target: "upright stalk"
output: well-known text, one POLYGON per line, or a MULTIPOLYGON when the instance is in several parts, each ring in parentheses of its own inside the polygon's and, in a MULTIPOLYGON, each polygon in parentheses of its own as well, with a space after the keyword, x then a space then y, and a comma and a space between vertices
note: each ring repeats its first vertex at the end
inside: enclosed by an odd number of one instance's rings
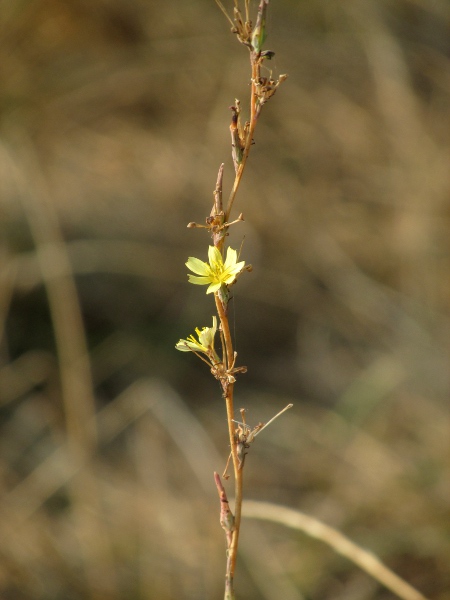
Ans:
MULTIPOLYGON (((237 450, 238 439, 236 436, 234 420, 234 381, 231 381, 226 384, 225 398, 229 436, 235 483, 234 526, 229 544, 227 550, 227 557, 225 581, 225 600, 235 600, 234 587, 234 575, 237 557, 241 518, 243 490, 243 462, 240 463, 237 450)), ((233 365, 234 361, 234 352, 230 332, 228 318, 218 294, 215 294, 215 300, 224 339, 227 361, 227 365, 233 365)))
MULTIPOLYGON (((239 0, 234 0, 233 19, 228 15, 220 0, 215 0, 227 17, 239 41, 249 49, 251 69, 251 89, 249 107, 249 119, 243 126, 240 119, 240 102, 236 99, 232 111, 232 118, 230 128, 232 144, 232 154, 235 176, 226 208, 223 207, 222 192, 224 165, 220 166, 215 187, 213 206, 204 226, 191 222, 187 227, 208 229, 214 245, 208 248, 208 264, 191 256, 186 264, 195 275, 188 275, 190 282, 199 285, 208 285, 207 293, 214 293, 215 305, 220 324, 219 329, 222 345, 222 357, 217 353, 214 344, 218 318, 213 317, 213 326, 196 329, 198 340, 192 334, 188 339, 179 341, 176 346, 177 350, 193 352, 209 365, 213 375, 220 383, 225 401, 231 461, 233 466, 235 493, 234 516, 229 506, 225 489, 218 474, 213 474, 221 503, 220 522, 226 534, 227 554, 225 580, 225 600, 235 600, 234 581, 241 522, 243 491, 243 472, 246 450, 264 425, 259 424, 252 430, 245 422, 245 410, 241 409, 241 421, 235 421, 234 398, 235 374, 246 372, 246 367, 235 367, 236 355, 230 330, 227 310, 231 287, 242 273, 252 268, 243 261, 238 262, 237 252, 229 247, 224 260, 225 243, 230 225, 243 221, 242 213, 235 221, 230 221, 231 213, 251 149, 255 130, 262 107, 269 100, 287 76, 282 74, 276 81, 269 77, 261 77, 261 68, 265 60, 270 60, 275 52, 262 50, 262 46, 266 36, 265 30, 266 16, 269 0, 260 0, 256 16, 255 27, 250 19, 249 0, 245 0, 245 19, 240 11, 239 0)), ((225 468, 224 478, 229 478, 225 468)))

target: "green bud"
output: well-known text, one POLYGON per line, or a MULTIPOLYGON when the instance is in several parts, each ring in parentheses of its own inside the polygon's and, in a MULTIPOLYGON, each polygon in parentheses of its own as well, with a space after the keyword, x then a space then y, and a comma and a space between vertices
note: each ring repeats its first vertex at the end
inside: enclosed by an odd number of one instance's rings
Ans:
POLYGON ((252 38, 252 46, 255 52, 260 53, 262 49, 263 44, 266 38, 266 33, 265 29, 266 23, 266 17, 269 0, 261 0, 258 10, 257 19, 255 27, 253 31, 252 38))
POLYGON ((230 294, 227 286, 226 286, 223 282, 218 291, 218 295, 225 309, 230 299, 230 294))

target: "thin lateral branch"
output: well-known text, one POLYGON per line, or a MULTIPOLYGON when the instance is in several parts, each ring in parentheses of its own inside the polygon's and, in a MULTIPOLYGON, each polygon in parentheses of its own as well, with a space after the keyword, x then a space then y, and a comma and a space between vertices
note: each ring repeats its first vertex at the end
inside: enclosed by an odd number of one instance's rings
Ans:
POLYGON ((215 0, 219 8, 225 16, 231 25, 231 26, 234 30, 234 25, 233 21, 229 15, 228 14, 221 1, 219 0, 215 0))
POLYGON ((214 472, 214 478, 216 486, 218 491, 219 497, 221 503, 220 518, 220 523, 225 532, 226 536, 227 544, 227 549, 229 549, 232 543, 233 532, 235 529, 235 520, 230 508, 225 489, 217 472, 214 472))
POLYGON ((250 22, 250 12, 249 10, 250 0, 245 0, 245 7, 246 21, 249 22, 250 22))
POLYGON ((233 364, 234 356, 233 346, 230 331, 228 318, 218 293, 215 293, 215 298, 216 306, 219 317, 221 324, 221 328, 224 339, 224 343, 226 352, 226 361, 227 367, 233 364))
POLYGON ((296 510, 283 506, 265 502, 251 501, 246 501, 244 508, 244 517, 265 520, 281 524, 285 526, 302 532, 325 543, 341 555, 346 557, 403 600, 428 600, 425 596, 393 572, 373 554, 357 545, 337 530, 308 515, 296 510))
POLYGON ((218 173, 215 190, 214 191, 214 204, 213 209, 210 216, 218 215, 222 213, 223 211, 222 193, 223 177, 224 167, 224 163, 221 163, 218 173))
POLYGON ((222 350, 222 361, 225 367, 225 369, 228 369, 227 361, 227 357, 225 340, 222 328, 220 330, 220 335, 222 350))
POLYGON ((222 163, 219 168, 216 184, 213 195, 214 195, 214 202, 211 210, 210 215, 207 219, 207 225, 212 234, 213 243, 220 251, 222 248, 224 239, 226 232, 224 225, 225 220, 224 216, 222 195, 224 164, 222 163))
POLYGON ((235 100, 235 105, 231 106, 232 116, 230 127, 231 138, 232 142, 232 156, 236 174, 242 161, 243 151, 245 144, 243 141, 240 119, 240 103, 238 99, 235 100))
POLYGON ((289 409, 293 407, 293 406, 292 402, 283 409, 273 417, 256 432, 253 437, 255 437, 262 431, 267 427, 276 419, 282 414, 289 409))

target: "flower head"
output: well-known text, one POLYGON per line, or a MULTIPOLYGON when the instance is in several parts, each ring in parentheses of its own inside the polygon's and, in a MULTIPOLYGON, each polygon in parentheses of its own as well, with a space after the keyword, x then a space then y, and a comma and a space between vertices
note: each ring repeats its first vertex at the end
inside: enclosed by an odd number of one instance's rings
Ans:
POLYGON ((212 318, 213 322, 213 327, 205 327, 200 330, 196 327, 196 331, 198 342, 192 334, 186 339, 180 339, 175 348, 181 351, 192 351, 205 354, 214 362, 218 362, 218 358, 214 348, 214 339, 217 328, 217 319, 214 315, 212 318))
POLYGON ((245 266, 245 261, 237 262, 237 251, 228 246, 225 263, 220 252, 215 246, 210 246, 208 250, 208 256, 209 264, 193 257, 189 257, 186 266, 199 276, 188 274, 189 282, 199 285, 209 285, 206 294, 214 292, 220 289, 222 285, 230 285, 245 266))

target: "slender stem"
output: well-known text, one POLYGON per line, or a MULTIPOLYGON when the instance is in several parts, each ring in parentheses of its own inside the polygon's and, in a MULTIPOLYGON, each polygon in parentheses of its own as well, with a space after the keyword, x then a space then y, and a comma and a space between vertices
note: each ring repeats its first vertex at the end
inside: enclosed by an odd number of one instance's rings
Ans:
POLYGON ((230 572, 233 578, 236 564, 241 520, 243 493, 243 469, 238 464, 235 468, 235 503, 234 507, 235 527, 230 548, 230 557, 231 563, 230 568, 230 572))
POLYGON ((227 365, 230 366, 233 364, 234 354, 228 318, 218 293, 215 294, 215 299, 217 311, 222 325, 222 331, 224 339, 226 354, 227 365))
MULTIPOLYGON (((235 440, 233 418, 234 420, 234 407, 233 403, 234 383, 230 382, 226 385, 225 396, 229 436, 235 474, 239 463, 237 452, 237 444, 235 440)), ((223 336, 226 352, 226 361, 228 365, 231 365, 233 361, 234 355, 228 318, 226 314, 219 296, 216 293, 215 298, 217 311, 221 322, 223 336)))
POLYGON ((239 166, 235 179, 232 190, 231 190, 225 215, 225 221, 228 221, 231 211, 240 183, 246 165, 253 139, 253 135, 256 125, 258 116, 257 105, 256 83, 259 78, 260 64, 253 52, 250 54, 251 58, 252 75, 251 86, 250 115, 250 123, 243 154, 242 161, 239 166))
MULTIPOLYGON (((234 577, 238 548, 240 530, 243 494, 243 461, 238 458, 238 443, 234 423, 234 407, 233 403, 234 381, 231 377, 222 382, 225 397, 228 427, 235 482, 234 528, 231 534, 231 540, 227 537, 227 559, 225 581, 225 593, 224 600, 235 600, 234 585, 234 577)), ((260 71, 261 61, 260 54, 252 49, 250 52, 251 72, 250 120, 245 132, 246 137, 241 161, 238 168, 223 219, 225 223, 229 222, 232 208, 245 168, 253 140, 254 131, 256 126, 261 106, 258 99, 257 85, 260 80, 260 71)), ((217 292, 215 298, 217 311, 221 324, 221 332, 222 344, 225 348, 223 354, 223 361, 226 369, 230 369, 234 362, 234 353, 227 312, 217 292)), ((223 166, 221 166, 215 197, 216 215, 220 212, 217 208, 217 190, 220 190, 220 204, 222 200, 221 195, 223 166)), ((213 236, 214 245, 222 252, 225 235, 213 236)), ((245 0, 246 24, 250 23, 249 16, 249 0, 245 0)), ((216 0, 219 5, 223 10, 220 0, 216 0)), ((238 11, 238 2, 235 0, 235 6, 238 11)))
MULTIPOLYGON (((225 600, 234 600, 234 575, 237 557, 241 518, 242 506, 243 477, 242 464, 239 460, 237 452, 237 441, 235 435, 235 427, 233 422, 234 416, 234 403, 233 399, 234 391, 234 382, 230 381, 225 385, 225 396, 228 428, 235 480, 235 504, 234 508, 235 526, 227 554, 227 561, 225 582, 225 600)), ((216 293, 215 298, 217 311, 220 319, 226 352, 226 361, 229 366, 233 364, 234 354, 228 318, 221 301, 220 297, 216 293)))
MULTIPOLYGON (((225 389, 225 395, 228 427, 235 480, 235 501, 234 510, 235 526, 227 552, 227 560, 225 580, 225 593, 224 600, 235 600, 234 585, 234 576, 238 550, 243 496, 243 463, 239 460, 237 450, 237 441, 233 422, 234 414, 233 396, 234 392, 234 382, 229 382, 225 389)), ((251 57, 252 74, 250 108, 250 121, 241 163, 238 168, 225 212, 224 221, 229 221, 231 210, 239 187, 249 154, 258 117, 256 83, 259 78, 260 63, 257 56, 252 52, 251 57)), ((228 368, 234 363, 234 353, 228 318, 219 296, 216 293, 215 297, 217 310, 221 323, 223 339, 225 347, 226 361, 228 368)), ((214 243, 221 249, 224 241, 223 237, 214 243)))

